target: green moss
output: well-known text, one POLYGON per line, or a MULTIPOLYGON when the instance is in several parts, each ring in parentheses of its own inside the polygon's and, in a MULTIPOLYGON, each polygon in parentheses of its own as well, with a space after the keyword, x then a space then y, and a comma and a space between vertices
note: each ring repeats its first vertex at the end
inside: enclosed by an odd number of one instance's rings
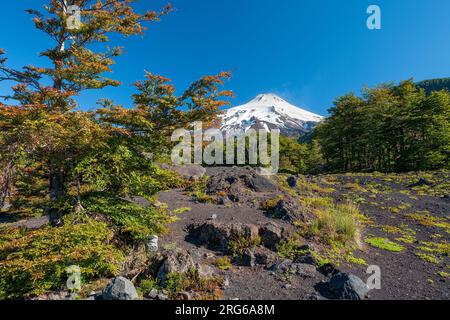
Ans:
POLYGON ((383 238, 374 237, 365 240, 366 242, 367 243, 373 247, 393 252, 402 252, 405 248, 401 245, 391 241, 389 239, 383 238))
POLYGON ((393 213, 399 213, 401 210, 399 208, 395 207, 392 207, 388 209, 393 213))
POLYGON ((397 233, 401 234, 402 232, 402 230, 398 227, 396 226, 386 225, 382 227, 382 229, 384 232, 391 233, 397 233))
POLYGON ((352 253, 348 253, 350 254, 344 255, 346 261, 350 263, 359 265, 366 266, 368 265, 366 261, 362 258, 356 258, 352 253))
POLYGON ((402 235, 404 236, 394 239, 397 241, 402 242, 406 244, 412 244, 416 242, 417 240, 415 236, 411 235, 402 235))
POLYGON ((420 250, 438 254, 446 257, 450 256, 450 245, 449 243, 445 243, 425 242, 420 242, 421 246, 417 248, 420 249, 420 250))
POLYGON ((441 263, 442 261, 434 255, 429 253, 424 253, 419 252, 415 253, 415 255, 424 261, 430 263, 435 264, 437 265, 441 263))
POLYGON ((173 214, 181 214, 183 213, 192 211, 192 208, 188 207, 182 207, 184 208, 179 208, 172 211, 173 214))
POLYGON ((439 273, 438 271, 438 275, 443 278, 445 279, 449 279, 450 277, 450 273, 444 271, 440 271, 439 273))
POLYGON ((440 217, 434 216, 428 213, 428 211, 425 211, 421 212, 417 212, 412 214, 408 214, 405 216, 416 221, 423 226, 428 227, 433 227, 440 228, 444 229, 447 233, 450 233, 450 224, 446 218, 442 218, 440 217))
POLYGON ((357 183, 348 183, 344 185, 344 188, 351 190, 355 192, 359 192, 364 193, 368 191, 357 183))

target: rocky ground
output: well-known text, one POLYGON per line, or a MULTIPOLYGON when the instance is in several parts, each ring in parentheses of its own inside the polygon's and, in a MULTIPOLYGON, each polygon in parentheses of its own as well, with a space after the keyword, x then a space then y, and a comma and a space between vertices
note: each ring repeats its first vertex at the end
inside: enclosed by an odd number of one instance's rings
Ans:
MULTIPOLYGON (((281 176, 268 179, 257 175, 253 170, 238 168, 208 168, 207 173, 209 180, 204 193, 211 198, 201 199, 184 190, 174 190, 161 193, 159 197, 160 202, 165 203, 174 211, 181 208, 178 221, 170 226, 170 233, 162 239, 160 245, 167 250, 179 250, 190 255, 195 264, 210 266, 210 272, 224 279, 223 293, 225 299, 316 299, 339 298, 339 294, 330 287, 330 278, 340 271, 345 275, 355 275, 364 281, 370 276, 366 274, 368 264, 381 267, 381 290, 371 290, 365 297, 369 299, 449 299, 449 220, 450 204, 448 178, 447 173, 437 173, 423 177, 419 174, 399 175, 364 174, 358 175, 333 175, 309 177, 297 177, 281 176), (276 245, 287 239, 295 230, 295 221, 313 219, 296 200, 302 197, 330 197, 337 203, 351 202, 356 203, 367 220, 361 230, 360 243, 351 254, 359 259, 357 263, 335 260, 320 268, 314 258, 306 256, 293 261, 278 257, 276 245), (217 269, 217 259, 229 255, 229 241, 242 236, 249 237, 260 236, 262 242, 245 250, 244 254, 226 270, 217 269), (278 216, 269 215, 260 207, 265 200, 277 198, 285 200, 278 204, 278 216), (384 243, 399 245, 392 248, 383 246, 384 243)), ((303 239, 305 248, 327 247, 314 239, 303 239)))
MULTIPOLYGON (((449 278, 450 274, 449 246, 450 222, 450 181, 448 172, 396 174, 360 174, 301 176, 280 175, 267 177, 250 168, 219 168, 183 167, 176 170, 191 181, 186 188, 161 192, 156 203, 138 197, 128 199, 143 206, 166 206, 178 220, 169 225, 169 232, 159 239, 150 239, 146 245, 144 268, 133 269, 132 265, 140 265, 136 259, 123 277, 104 279, 84 293, 91 299, 135 299, 139 296, 148 300, 184 299, 299 300, 343 299, 433 299, 446 300, 450 298, 449 278), (367 290, 368 266, 378 266, 381 271, 381 289, 367 290), (338 219, 331 224, 316 223, 329 212, 337 213, 338 219), (352 235, 344 240, 330 237, 341 222, 343 233, 352 235), (349 214, 352 221, 342 222, 338 214, 349 214), (355 230, 347 232, 346 225, 355 226, 355 230)), ((15 222, 17 226, 33 229, 49 223, 43 218, 15 222)), ((35 298, 40 299, 68 299, 66 291, 35 298)))

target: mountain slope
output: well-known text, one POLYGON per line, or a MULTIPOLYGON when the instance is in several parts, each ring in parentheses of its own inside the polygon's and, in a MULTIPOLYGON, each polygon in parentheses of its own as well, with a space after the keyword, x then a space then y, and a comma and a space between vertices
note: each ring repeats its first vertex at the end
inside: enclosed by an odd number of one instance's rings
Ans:
POLYGON ((433 91, 438 91, 446 89, 446 90, 450 91, 450 78, 442 78, 438 79, 433 79, 421 81, 417 83, 418 88, 423 88, 428 93, 432 92, 433 91))
POLYGON ((222 130, 242 130, 246 131, 250 129, 263 129, 267 130, 280 129, 282 134, 290 136, 295 136, 303 134, 312 130, 323 118, 323 117, 297 107, 287 102, 275 94, 261 94, 246 104, 227 110, 223 117, 222 130))

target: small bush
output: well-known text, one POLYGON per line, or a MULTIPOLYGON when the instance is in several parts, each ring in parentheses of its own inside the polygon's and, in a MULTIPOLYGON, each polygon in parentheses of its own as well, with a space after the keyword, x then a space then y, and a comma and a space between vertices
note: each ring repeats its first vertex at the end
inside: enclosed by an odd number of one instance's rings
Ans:
POLYGON ((138 286, 137 285, 137 289, 139 292, 143 297, 147 297, 153 289, 155 289, 159 290, 160 288, 157 280, 150 278, 149 279, 145 279, 141 280, 138 286))
POLYGON ((261 244, 261 238, 259 237, 252 238, 246 237, 238 237, 229 242, 229 251, 231 255, 235 258, 239 258, 243 256, 246 250, 255 246, 257 246, 261 244))
POLYGON ((192 195, 195 201, 196 201, 200 203, 208 203, 210 204, 215 202, 215 198, 201 191, 196 191, 198 192, 194 192, 192 195))
POLYGON ((203 278, 199 276, 197 270, 193 269, 186 273, 172 273, 168 275, 165 284, 165 289, 168 291, 170 299, 177 299, 180 292, 193 292, 195 300, 219 300, 222 298, 223 294, 221 290, 222 279, 218 278, 203 278))
POLYGON ((265 200, 266 201, 261 202, 260 207, 261 210, 266 211, 270 211, 275 209, 277 205, 284 197, 283 196, 279 196, 274 198, 265 200))
POLYGON ((232 266, 232 264, 229 258, 229 257, 226 256, 224 257, 217 258, 214 264, 215 266, 221 270, 225 271, 230 269, 232 266))
POLYGON ((301 249, 302 245, 300 244, 302 243, 297 240, 293 239, 288 239, 277 244, 276 246, 276 250, 279 256, 283 258, 294 260, 301 256, 307 255, 307 254, 311 252, 309 250, 301 249))
POLYGON ((206 191, 209 180, 209 177, 207 176, 203 176, 203 177, 197 180, 190 181, 188 185, 185 188, 186 191, 191 192, 204 192, 206 191))
POLYGON ((113 224, 118 227, 121 233, 130 235, 133 240, 143 240, 153 235, 158 235, 167 232, 166 224, 176 221, 175 217, 169 215, 165 208, 161 208, 149 207, 145 208, 137 204, 111 196, 97 193, 86 196, 82 203, 88 212, 92 213, 101 214, 112 220, 113 224))
POLYGON ((313 235, 321 237, 327 241, 337 241, 343 243, 353 240, 357 241, 356 237, 358 234, 358 219, 359 211, 353 204, 347 204, 345 205, 337 205, 319 210, 317 212, 318 219, 311 225, 310 230, 313 235))
POLYGON ((60 228, 53 228, 49 227, 39 230, 26 232, 16 229, 7 231, 0 234, 0 299, 13 299, 42 294, 49 291, 64 288, 67 279, 66 268, 72 265, 80 266, 83 281, 88 281, 96 278, 113 276, 118 273, 123 259, 122 253, 111 244, 113 234, 106 224, 100 222, 86 221, 79 224, 74 224, 67 220, 65 225, 60 228))

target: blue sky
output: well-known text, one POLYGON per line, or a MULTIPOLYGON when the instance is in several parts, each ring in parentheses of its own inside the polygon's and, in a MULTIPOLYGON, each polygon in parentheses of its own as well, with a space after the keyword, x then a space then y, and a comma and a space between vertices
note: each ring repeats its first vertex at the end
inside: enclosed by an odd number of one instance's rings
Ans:
MULTIPOLYGON (((93 109, 99 96, 110 98, 126 106, 130 106, 130 95, 135 91, 131 83, 143 78, 144 69, 171 78, 179 92, 204 74, 214 74, 223 70, 232 70, 235 76, 224 87, 235 92, 234 106, 244 103, 260 93, 275 92, 294 104, 325 116, 334 98, 350 91, 359 91, 362 86, 413 78, 417 80, 450 76, 450 1, 446 0, 202 0, 171 0, 176 10, 159 23, 152 25, 145 36, 129 38, 112 37, 112 45, 124 45, 127 53, 117 61, 112 77, 123 82, 122 87, 89 92, 79 97, 78 101, 84 109, 93 109), (371 4, 380 5, 382 12, 382 30, 371 31, 366 28, 366 9, 371 4)), ((10 65, 16 67, 30 64, 45 65, 47 59, 38 57, 38 53, 51 44, 45 35, 34 29, 30 16, 23 11, 44 4, 45 0, 19 0, 10 2, 0 13, 0 47, 7 49, 10 65)), ((141 0, 138 6, 144 8, 158 8, 166 2, 158 0, 141 0)), ((0 85, 0 93, 7 90, 8 85, 4 83, 0 85)))

